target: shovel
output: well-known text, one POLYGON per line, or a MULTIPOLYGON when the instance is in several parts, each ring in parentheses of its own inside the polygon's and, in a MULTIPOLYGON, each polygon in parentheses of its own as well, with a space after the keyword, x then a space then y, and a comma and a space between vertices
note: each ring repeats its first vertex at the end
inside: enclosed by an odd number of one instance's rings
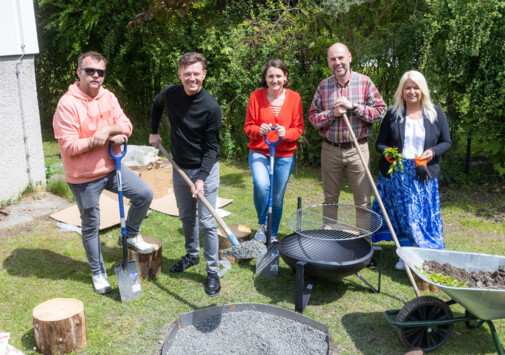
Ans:
MULTIPOLYGON (((366 163, 362 154, 359 148, 359 145, 351 125, 345 112, 342 116, 350 134, 361 161, 363 165, 370 183, 373 189, 376 198, 378 202, 387 225, 390 232, 397 248, 401 247, 400 245, 391 223, 375 184, 375 183, 366 163)), ((406 264, 406 272, 409 280, 412 286, 417 297, 421 296, 415 282, 412 275, 411 271, 406 264)))
MULTIPOLYGON (((205 197, 202 193, 198 193, 198 198, 204 205, 209 211, 225 232, 228 238, 233 245, 235 247, 239 245, 239 241, 234 234, 222 219, 205 197)), ((185 181, 190 188, 194 188, 194 184, 168 153, 162 145, 158 142, 158 147, 170 162, 174 168, 185 181)))
POLYGON ((121 231, 123 251, 123 264, 115 265, 114 268, 117 279, 121 300, 123 302, 142 296, 142 290, 135 260, 128 262, 128 257, 127 236, 125 222, 122 185, 121 168, 121 160, 127 152, 127 145, 125 141, 124 148, 121 154, 117 155, 112 153, 112 148, 113 142, 111 141, 109 145, 109 154, 114 160, 116 169, 119 206, 121 225, 121 231))
MULTIPOLYGON (((270 185, 268 205, 267 233, 266 240, 267 252, 263 255, 257 257, 256 264, 256 274, 264 276, 278 276, 279 261, 278 242, 272 243, 271 239, 272 219, 273 191, 274 179, 274 165, 275 151, 276 147, 281 141, 280 136, 276 142, 269 141, 265 135, 264 136, 265 143, 269 146, 270 154, 270 185)), ((276 126, 272 126, 271 130, 275 130, 276 126)))

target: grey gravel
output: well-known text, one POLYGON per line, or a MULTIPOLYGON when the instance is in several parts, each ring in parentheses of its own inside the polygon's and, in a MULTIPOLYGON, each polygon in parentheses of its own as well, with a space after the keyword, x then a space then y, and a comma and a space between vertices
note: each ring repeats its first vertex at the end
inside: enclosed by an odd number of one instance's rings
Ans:
POLYGON ((220 250, 220 253, 233 257, 241 259, 245 259, 254 258, 263 255, 268 251, 265 245, 255 240, 250 240, 228 249, 220 250))
POLYGON ((310 326, 291 319, 267 313, 255 311, 242 311, 221 314, 211 317, 200 323, 183 328, 179 330, 166 354, 183 354, 187 355, 196 354, 214 355, 233 354, 256 354, 279 355, 306 354, 329 354, 329 339, 327 334, 310 326))

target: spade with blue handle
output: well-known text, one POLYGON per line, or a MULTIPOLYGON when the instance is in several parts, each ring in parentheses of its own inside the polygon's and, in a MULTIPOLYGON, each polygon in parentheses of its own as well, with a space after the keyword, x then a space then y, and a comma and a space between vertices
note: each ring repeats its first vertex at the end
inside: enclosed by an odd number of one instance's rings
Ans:
POLYGON ((136 262, 135 260, 128 262, 128 254, 127 237, 125 219, 123 201, 122 181, 121 170, 121 160, 125 155, 127 151, 127 146, 126 142, 123 144, 124 148, 121 154, 113 154, 112 150, 113 142, 110 140, 109 147, 109 154, 114 159, 117 179, 117 185, 119 206, 121 225, 121 232, 123 252, 123 264, 115 265, 114 268, 117 279, 121 300, 123 302, 142 296, 142 290, 138 273, 136 262))
MULTIPOLYGON (((272 244, 271 240, 272 220, 273 196, 275 153, 276 146, 280 143, 281 139, 279 136, 278 140, 273 142, 268 140, 266 136, 264 136, 265 143, 269 146, 270 164, 270 184, 268 205, 267 230, 266 240, 267 252, 262 256, 257 257, 256 264, 256 274, 266 276, 278 276, 279 260, 278 246, 276 242, 272 244)), ((270 130, 275 130, 277 126, 272 126, 270 130)))

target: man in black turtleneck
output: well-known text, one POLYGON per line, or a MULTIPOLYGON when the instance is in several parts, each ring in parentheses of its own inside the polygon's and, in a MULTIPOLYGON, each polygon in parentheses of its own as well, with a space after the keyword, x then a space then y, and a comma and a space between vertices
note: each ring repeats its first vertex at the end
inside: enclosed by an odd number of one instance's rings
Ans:
POLYGON ((150 115, 151 121, 151 133, 148 142, 155 147, 162 141, 158 132, 163 109, 167 110, 170 123, 171 141, 171 152, 175 161, 195 184, 195 189, 190 189, 182 178, 174 170, 173 179, 174 191, 185 237, 186 255, 170 269, 171 273, 182 272, 189 267, 199 263, 199 227, 203 233, 203 247, 207 266, 206 270, 208 275, 205 290, 211 297, 217 295, 221 288, 218 275, 218 236, 214 218, 208 210, 197 198, 198 193, 203 193, 212 206, 216 206, 219 183, 219 135, 221 127, 221 110, 219 104, 202 86, 206 73, 206 58, 199 53, 192 52, 183 54, 180 59, 178 70, 182 85, 168 85, 154 99, 150 115), (199 223, 197 225, 197 202, 199 223))

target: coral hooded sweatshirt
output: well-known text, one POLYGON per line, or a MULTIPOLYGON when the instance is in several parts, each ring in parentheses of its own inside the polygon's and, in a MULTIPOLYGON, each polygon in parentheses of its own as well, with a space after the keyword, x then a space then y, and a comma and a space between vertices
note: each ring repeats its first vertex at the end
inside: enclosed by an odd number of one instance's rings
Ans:
MULTIPOLYGON (((114 162, 108 152, 109 144, 89 150, 87 138, 92 136, 100 128, 107 125, 119 124, 122 128, 122 134, 130 137, 132 130, 132 124, 123 112, 114 94, 108 90, 100 87, 98 94, 92 98, 79 88, 79 81, 69 86, 68 92, 59 100, 53 119, 54 134, 59 143, 66 178, 69 183, 78 184, 95 180, 104 176, 115 170, 114 162)), ((112 150, 116 154, 120 153, 121 149, 119 145, 115 145, 112 150)))

